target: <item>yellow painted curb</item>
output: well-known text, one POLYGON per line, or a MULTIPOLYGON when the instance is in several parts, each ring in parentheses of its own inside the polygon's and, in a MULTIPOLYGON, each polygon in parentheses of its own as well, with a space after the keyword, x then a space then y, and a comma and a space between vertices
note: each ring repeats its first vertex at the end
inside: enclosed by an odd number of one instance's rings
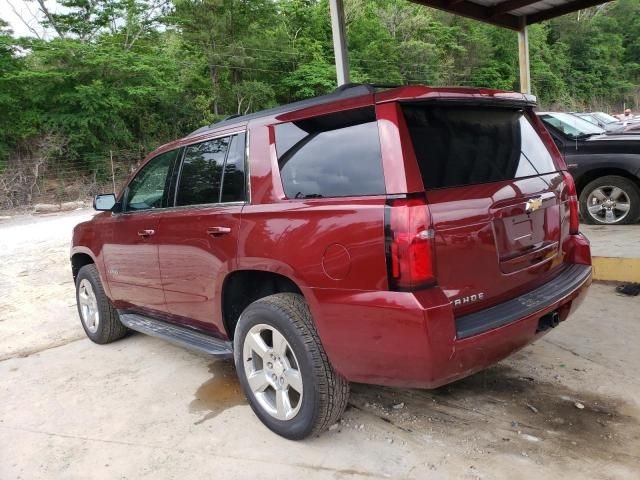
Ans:
POLYGON ((604 257, 592 257, 593 269, 593 280, 615 281, 640 283, 640 258, 604 257))

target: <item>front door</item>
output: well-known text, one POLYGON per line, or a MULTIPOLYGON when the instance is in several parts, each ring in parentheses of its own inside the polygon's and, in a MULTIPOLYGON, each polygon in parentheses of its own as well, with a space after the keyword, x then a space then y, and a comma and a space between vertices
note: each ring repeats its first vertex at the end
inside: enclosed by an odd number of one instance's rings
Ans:
POLYGON ((167 310, 177 322, 186 324, 218 334, 224 332, 221 308, 221 296, 222 284, 227 274, 235 269, 240 219, 245 197, 244 155, 245 147, 245 133, 236 133, 186 147, 179 175, 174 207, 161 217, 158 239, 161 277, 167 304, 167 310))
POLYGON ((165 301, 160 277, 157 236, 162 214, 166 211, 169 175, 176 156, 175 150, 156 156, 145 165, 128 185, 122 199, 122 212, 114 214, 105 232, 104 245, 104 257, 107 279, 116 308, 134 310, 143 313, 152 314, 165 311, 165 301))

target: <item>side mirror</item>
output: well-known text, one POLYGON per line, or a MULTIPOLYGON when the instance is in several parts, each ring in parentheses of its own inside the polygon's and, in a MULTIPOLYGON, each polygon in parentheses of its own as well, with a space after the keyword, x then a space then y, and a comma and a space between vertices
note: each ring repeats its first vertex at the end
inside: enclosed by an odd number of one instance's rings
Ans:
POLYGON ((94 209, 98 211, 111 211, 116 204, 116 196, 112 192, 108 194, 100 194, 95 196, 93 205, 94 209))

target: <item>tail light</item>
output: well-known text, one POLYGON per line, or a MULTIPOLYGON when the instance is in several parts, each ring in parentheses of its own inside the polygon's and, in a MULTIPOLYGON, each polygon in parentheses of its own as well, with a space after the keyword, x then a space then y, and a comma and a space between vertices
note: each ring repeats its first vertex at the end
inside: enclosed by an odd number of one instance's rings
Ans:
POLYGON ((577 194, 575 183, 570 173, 562 171, 564 179, 570 215, 569 224, 569 230, 570 234, 574 235, 579 233, 579 212, 577 194))
POLYGON ((423 198, 389 199, 385 208, 385 230, 387 265, 390 289, 404 291, 415 290, 435 283, 434 258, 434 232, 431 226, 431 220, 428 208, 423 198))

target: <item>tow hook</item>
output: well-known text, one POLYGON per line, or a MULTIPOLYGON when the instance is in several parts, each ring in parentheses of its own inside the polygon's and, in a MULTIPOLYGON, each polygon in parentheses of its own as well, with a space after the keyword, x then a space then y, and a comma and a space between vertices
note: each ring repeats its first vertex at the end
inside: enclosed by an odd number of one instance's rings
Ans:
POLYGON ((556 327, 560 322, 559 315, 557 311, 555 311, 545 315, 539 319, 538 327, 537 328, 536 333, 542 332, 556 327))

